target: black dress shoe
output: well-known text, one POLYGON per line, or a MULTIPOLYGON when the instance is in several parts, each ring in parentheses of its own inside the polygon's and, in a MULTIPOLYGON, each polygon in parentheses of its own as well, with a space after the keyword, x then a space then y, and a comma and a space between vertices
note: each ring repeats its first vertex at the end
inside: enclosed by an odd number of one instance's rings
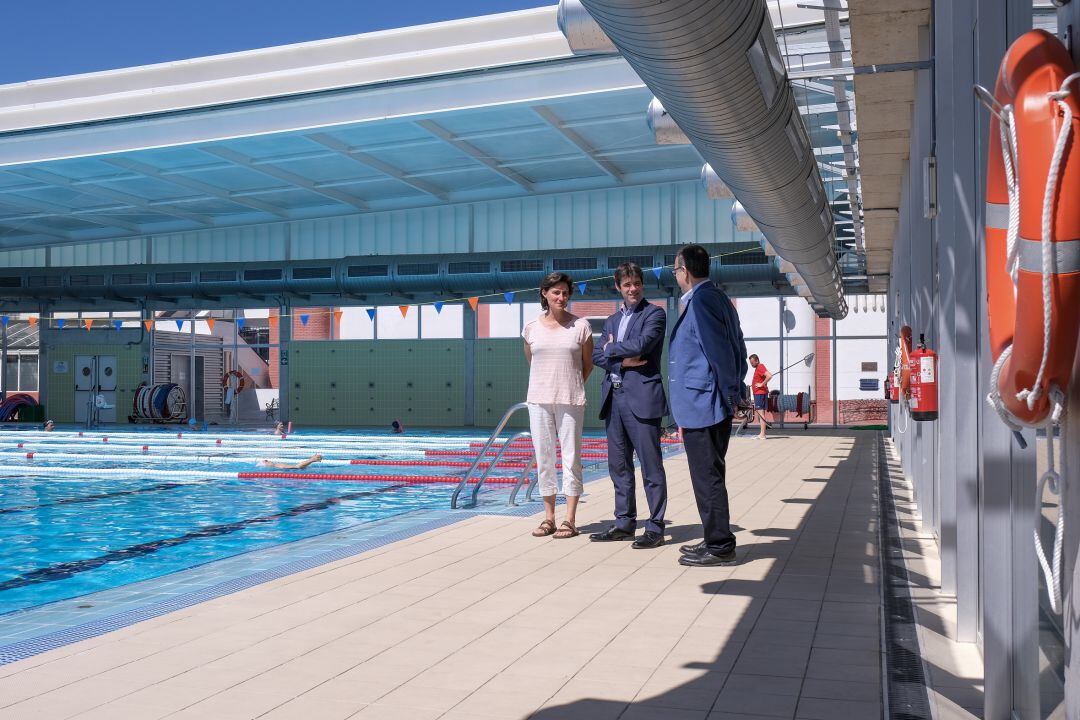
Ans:
POLYGON ((706 551, 697 554, 687 555, 682 555, 679 560, 680 564, 686 566, 700 566, 704 567, 721 566, 732 566, 737 564, 737 560, 735 551, 731 551, 723 555, 715 555, 706 551))
POLYGON ((687 555, 699 554, 706 549, 706 544, 704 540, 700 542, 692 545, 684 545, 679 548, 680 553, 687 555))
POLYGON ((598 542, 625 541, 634 540, 635 536, 633 532, 625 531, 613 526, 600 533, 594 533, 589 536, 591 541, 598 542))
POLYGON ((664 544, 664 539, 662 534, 651 531, 645 531, 631 546, 635 549, 647 549, 658 548, 664 544))

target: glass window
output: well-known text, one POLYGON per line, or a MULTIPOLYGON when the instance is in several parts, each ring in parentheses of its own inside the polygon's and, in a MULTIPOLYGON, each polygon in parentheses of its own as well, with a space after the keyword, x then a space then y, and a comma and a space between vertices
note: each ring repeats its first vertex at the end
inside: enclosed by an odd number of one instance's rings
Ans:
POLYGON ((359 307, 341 307, 337 309, 341 312, 340 320, 335 330, 334 337, 338 339, 347 340, 361 339, 368 340, 375 338, 375 324, 367 311, 371 308, 359 307))
POLYGON ((421 315, 421 332, 423 338, 451 338, 456 339, 463 338, 463 306, 458 303, 443 306, 441 311, 437 311, 434 306, 425 305, 420 307, 421 315))
POLYGON ((885 309, 885 295, 854 295, 848 296, 849 310, 848 315, 843 319, 836 322, 836 336, 881 335, 887 335, 887 315, 885 309))
POLYGON ((485 314, 487 322, 487 333, 480 337, 501 338, 518 337, 521 332, 521 305, 517 303, 510 304, 488 304, 479 306, 479 314, 482 328, 485 314))
POLYGON ((5 388, 6 392, 13 392, 19 390, 19 356, 16 354, 9 354, 6 359, 5 374, 5 388))
POLYGON ((764 337, 779 337, 780 333, 779 318, 779 298, 773 297, 769 298, 733 298, 743 332, 745 338, 764 337))
POLYGON ((379 339, 416 339, 418 335, 418 314, 415 307, 410 307, 407 313, 403 316, 398 306, 381 306, 377 308, 378 335, 379 339))
POLYGON ((38 391, 39 361, 39 357, 38 353, 21 353, 20 370, 19 390, 25 392, 34 392, 38 391))

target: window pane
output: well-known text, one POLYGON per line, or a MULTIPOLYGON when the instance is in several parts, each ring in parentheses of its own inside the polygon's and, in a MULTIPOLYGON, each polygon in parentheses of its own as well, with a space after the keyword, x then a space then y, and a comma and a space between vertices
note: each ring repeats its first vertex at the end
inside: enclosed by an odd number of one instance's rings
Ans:
POLYGON ((502 338, 517 337, 521 334, 520 317, 521 310, 519 304, 487 304, 479 306, 478 313, 482 330, 486 318, 487 324, 487 334, 477 334, 481 337, 502 338))
POLYGON ((778 298, 733 298, 745 339, 746 338, 763 337, 779 337, 779 313, 778 298))
POLYGON ((20 370, 20 385, 19 390, 26 392, 36 392, 38 389, 38 353, 28 354, 21 355, 20 370))
POLYGON ((18 390, 18 355, 9 354, 6 361, 5 374, 5 392, 14 392, 18 390))
POLYGON ((867 340, 837 339, 837 394, 840 424, 883 424, 887 422, 888 403, 884 396, 884 380, 890 366, 887 363, 887 341, 883 338, 867 340))
POLYGON ((382 306, 377 309, 378 335, 379 339, 416 339, 418 334, 418 314, 415 307, 409 307, 407 314, 403 317, 399 308, 395 306, 382 306))
POLYGON ((885 295, 857 295, 848 297, 849 313, 845 318, 836 322, 836 332, 838 336, 867 335, 887 335, 887 316, 885 310, 885 295))
POLYGON ((423 338, 463 338, 463 306, 459 304, 443 305, 441 312, 437 311, 434 306, 424 306, 420 307, 422 315, 421 330, 423 338))
POLYGON ((342 340, 363 339, 369 340, 374 338, 375 325, 368 312, 368 308, 360 307, 340 307, 341 317, 335 337, 342 340))

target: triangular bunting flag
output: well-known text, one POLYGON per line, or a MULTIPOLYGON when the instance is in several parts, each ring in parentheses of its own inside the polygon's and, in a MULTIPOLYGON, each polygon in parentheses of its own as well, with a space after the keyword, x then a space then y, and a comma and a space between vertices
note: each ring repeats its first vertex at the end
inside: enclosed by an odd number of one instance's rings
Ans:
POLYGON ((408 305, 399 305, 398 307, 400 311, 403 318, 405 318, 407 315, 409 307, 408 305))
POLYGON ((339 309, 333 311, 333 316, 336 323, 340 323, 343 313, 343 311, 339 309))
POLYGON ((93 323, 93 319, 84 319, 84 324, 88 332, 89 331, 90 331, 92 327, 93 323))
POLYGON ((512 303, 514 298, 514 294, 513 290, 508 292, 504 292, 504 297, 507 303, 508 304, 512 303))
POLYGON ((8 326, 10 320, 9 316, 5 315, 0 318, 0 320, 5 328, 8 326))
POLYGON ((215 318, 211 317, 207 317, 206 320, 207 325, 211 332, 213 331, 216 322, 215 318))
POLYGON ((479 301, 479 297, 468 297, 468 302, 472 309, 476 312, 478 305, 479 301))
POLYGON ((586 293, 586 289, 587 283, 584 281, 578 283, 578 289, 580 294, 584 294, 586 293))
POLYGON ((434 307, 437 313, 440 314, 444 304, 443 302, 434 302, 434 307))
POLYGON ((245 322, 245 318, 241 317, 237 317, 239 318, 236 318, 236 324, 239 329, 243 329, 244 327, 245 322))
POLYGON ((39 319, 35 316, 31 316, 27 318, 27 319, 31 327, 36 327, 38 320, 39 319))
POLYGON ((176 323, 178 331, 182 332, 183 328, 183 320, 175 320, 176 323))
POLYGON ((62 330, 65 324, 65 320, 62 318, 58 319, 57 320, 57 327, 62 330))
POLYGON ((118 332, 122 327, 122 321, 120 320, 114 320, 114 327, 118 332))
POLYGON ((302 324, 302 326, 306 326, 308 324, 309 316, 308 314, 301 314, 299 317, 302 324))
POLYGON ((375 308, 366 308, 366 312, 370 320, 374 323, 376 315, 377 312, 375 308))
POLYGON ((147 332, 149 332, 152 330, 154 320, 150 319, 143 320, 143 324, 147 332))
POLYGON ((661 265, 656 267, 652 268, 652 270, 657 280, 659 280, 661 276, 663 267, 662 269, 661 265))
POLYGON ((276 330, 278 326, 279 321, 279 317, 276 315, 269 315, 268 318, 268 323, 270 328, 276 330))

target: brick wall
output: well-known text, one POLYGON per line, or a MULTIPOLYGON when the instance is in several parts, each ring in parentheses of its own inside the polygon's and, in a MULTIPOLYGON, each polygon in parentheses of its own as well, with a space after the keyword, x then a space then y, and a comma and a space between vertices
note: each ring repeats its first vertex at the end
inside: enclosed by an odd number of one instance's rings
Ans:
MULTIPOLYGON (((831 424, 833 420, 833 408, 832 375, 833 371, 832 354, 832 343, 830 339, 817 339, 815 343, 815 393, 817 404, 817 422, 831 424)), ((832 321, 827 318, 816 318, 815 334, 819 336, 829 336, 832 331, 832 321)))

